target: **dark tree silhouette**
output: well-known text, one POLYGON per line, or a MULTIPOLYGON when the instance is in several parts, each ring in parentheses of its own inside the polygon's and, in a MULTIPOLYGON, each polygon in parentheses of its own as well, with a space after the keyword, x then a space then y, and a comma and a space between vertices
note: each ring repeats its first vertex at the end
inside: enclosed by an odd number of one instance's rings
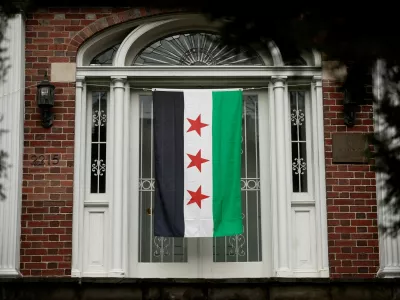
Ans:
POLYGON ((379 191, 382 195, 382 203, 378 204, 382 206, 382 210, 385 217, 380 220, 380 228, 385 232, 392 235, 398 235, 400 227, 400 130, 400 67, 398 63, 381 60, 377 62, 374 80, 378 82, 380 88, 374 91, 375 97, 376 126, 378 127, 379 131, 371 136, 371 143, 375 146, 371 156, 375 158, 376 162, 375 166, 378 176, 377 180, 384 184, 385 188, 379 191))

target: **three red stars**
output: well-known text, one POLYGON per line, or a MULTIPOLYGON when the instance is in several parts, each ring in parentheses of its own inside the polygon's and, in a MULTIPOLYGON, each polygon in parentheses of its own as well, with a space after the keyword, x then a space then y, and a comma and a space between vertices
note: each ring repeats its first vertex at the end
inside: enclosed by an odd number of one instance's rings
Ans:
POLYGON ((193 167, 195 166, 201 173, 201 167, 202 163, 208 162, 210 160, 201 157, 201 148, 197 153, 196 155, 187 154, 191 160, 191 161, 187 168, 193 167))
POLYGON ((201 135, 201 129, 204 127, 208 126, 209 124, 202 123, 201 120, 201 114, 199 114, 199 115, 195 120, 187 118, 191 125, 187 132, 194 131, 196 131, 197 132, 200 137, 201 135))
MULTIPOLYGON (((207 198, 209 198, 209 196, 203 195, 201 189, 201 185, 200 185, 196 192, 187 190, 188 192, 191 196, 191 198, 187 205, 191 204, 196 203, 201 210, 201 201, 207 198)), ((201 148, 197 153, 196 155, 187 154, 191 160, 191 161, 187 168, 193 167, 197 167, 197 168, 201 173, 201 165, 209 160, 201 157, 201 148)), ((201 114, 199 114, 197 118, 195 120, 188 118, 187 119, 190 123, 190 128, 186 131, 188 132, 192 131, 196 131, 199 136, 201 136, 201 129, 209 125, 201 122, 201 114)))
POLYGON ((190 191, 188 189, 188 192, 191 196, 191 198, 187 205, 194 203, 196 203, 201 209, 201 201, 207 198, 209 198, 209 196, 203 195, 201 189, 202 189, 200 185, 196 192, 190 191))

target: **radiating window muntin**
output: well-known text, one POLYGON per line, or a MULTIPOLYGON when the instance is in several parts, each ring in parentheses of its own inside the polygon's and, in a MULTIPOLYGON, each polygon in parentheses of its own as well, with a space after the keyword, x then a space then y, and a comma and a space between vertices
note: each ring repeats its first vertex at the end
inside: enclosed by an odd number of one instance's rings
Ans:
POLYGON ((227 65, 236 66, 248 65, 259 66, 265 65, 258 53, 248 47, 242 47, 239 49, 221 44, 220 38, 216 34, 201 32, 191 32, 189 33, 179 33, 165 37, 144 48, 134 60, 133 65, 138 66, 150 65, 167 66, 221 66, 227 65))
POLYGON ((121 44, 122 43, 118 43, 107 49, 98 54, 91 60, 90 65, 111 65, 113 64, 113 60, 121 44))

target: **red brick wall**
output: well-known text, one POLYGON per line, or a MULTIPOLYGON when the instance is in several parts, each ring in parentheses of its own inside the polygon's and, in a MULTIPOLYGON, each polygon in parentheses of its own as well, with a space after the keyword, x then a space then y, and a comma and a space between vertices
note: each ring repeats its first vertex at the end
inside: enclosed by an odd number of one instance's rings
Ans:
POLYGON ((69 276, 71 271, 72 237, 73 170, 74 139, 75 85, 56 83, 54 112, 55 118, 53 127, 45 130, 40 124, 40 113, 36 103, 36 84, 43 79, 44 71, 50 72, 50 67, 52 62, 74 62, 76 58, 76 51, 85 38, 114 23, 120 23, 130 18, 145 16, 147 12, 139 9, 135 15, 125 8, 50 8, 39 10, 27 15, 26 26, 26 70, 24 158, 22 211, 21 262, 21 271, 24 276, 69 276), (41 161, 44 156, 44 166, 32 166, 35 156, 41 161), (50 155, 59 155, 59 161, 56 165, 52 163, 50 155), (112 16, 112 20, 104 21, 106 16, 112 16))
MULTIPOLYGON (((370 164, 332 164, 332 134, 338 132, 357 132, 369 133, 373 132, 373 114, 371 102, 366 99, 366 105, 360 106, 356 116, 356 125, 351 128, 345 126, 343 119, 343 94, 339 92, 340 83, 332 81, 323 81, 324 106, 326 170, 327 192, 328 227, 329 261, 331 277, 372 277, 376 276, 379 264, 376 194, 376 186, 375 175, 370 164)), ((371 92, 367 90, 367 96, 372 97, 371 92)))
MULTIPOLYGON (((22 213, 21 259, 21 271, 24 276, 69 276, 71 272, 73 177, 75 84, 56 84, 55 117, 53 128, 48 129, 42 128, 35 97, 37 83, 42 80, 45 70, 50 74, 50 66, 52 62, 75 62, 78 46, 90 36, 107 27, 129 20, 163 12, 140 9, 82 8, 48 8, 28 14, 26 24, 26 65, 25 128, 22 213), (40 154, 44 156, 44 166, 32 166, 34 155, 41 160, 40 154), (49 155, 60 155, 58 164, 49 163, 49 155)), ((331 159, 331 133, 342 131, 372 132, 372 113, 370 105, 362 106, 362 112, 358 114, 358 125, 349 130, 343 125, 342 110, 342 96, 337 90, 338 84, 326 81, 324 86, 326 159, 327 179, 329 245, 329 255, 332 277, 371 277, 376 274, 378 262, 378 246, 376 222, 375 185, 374 174, 368 165, 333 165, 331 159)))

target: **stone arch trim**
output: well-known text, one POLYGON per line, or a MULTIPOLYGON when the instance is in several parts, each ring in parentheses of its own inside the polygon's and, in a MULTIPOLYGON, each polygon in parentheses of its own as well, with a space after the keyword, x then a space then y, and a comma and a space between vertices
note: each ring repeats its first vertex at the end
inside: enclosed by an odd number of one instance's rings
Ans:
POLYGON ((124 23, 130 21, 153 16, 170 14, 182 12, 188 12, 184 9, 148 9, 141 7, 139 8, 134 8, 112 14, 108 16, 103 17, 96 20, 92 23, 88 25, 75 34, 70 40, 68 46, 66 47, 67 55, 70 56, 76 56, 78 50, 81 45, 88 39, 99 32, 103 30, 112 26, 124 23))

